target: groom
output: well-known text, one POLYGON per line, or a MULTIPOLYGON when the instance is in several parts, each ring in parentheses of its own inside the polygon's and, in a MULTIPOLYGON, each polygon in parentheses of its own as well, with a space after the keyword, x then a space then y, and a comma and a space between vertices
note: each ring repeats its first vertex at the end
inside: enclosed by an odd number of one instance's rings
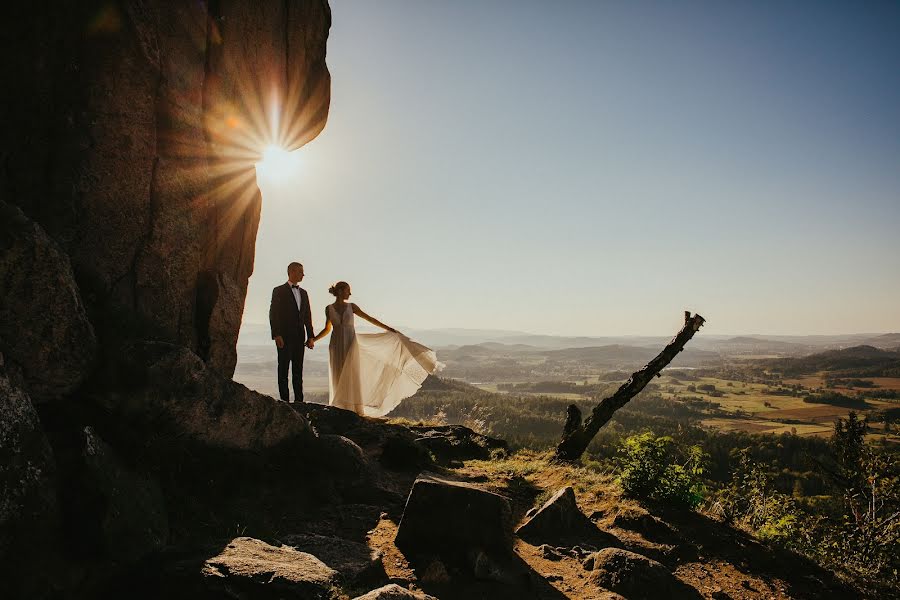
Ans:
POLYGON ((269 313, 272 339, 276 342, 278 362, 277 373, 280 399, 289 402, 288 372, 291 368, 295 402, 303 402, 302 379, 304 347, 312 349, 314 336, 309 299, 306 291, 298 286, 304 275, 303 266, 297 262, 293 262, 288 265, 288 282, 273 289, 269 313))

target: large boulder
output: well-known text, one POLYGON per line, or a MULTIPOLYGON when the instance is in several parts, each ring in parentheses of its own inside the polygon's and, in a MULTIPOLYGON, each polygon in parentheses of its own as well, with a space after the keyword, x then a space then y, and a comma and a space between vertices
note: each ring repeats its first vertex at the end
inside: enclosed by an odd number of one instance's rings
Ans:
POLYGON ((425 593, 412 591, 395 584, 390 584, 371 591, 361 596, 358 596, 352 600, 437 600, 436 598, 425 593))
POLYGON ((63 396, 77 388, 88 374, 96 355, 96 339, 82 302, 68 257, 38 224, 27 218, 19 208, 0 201, 0 314, 0 352, 22 372, 31 399, 36 402, 63 396))
POLYGON ((668 598, 674 600, 698 600, 703 597, 697 590, 679 580, 662 564, 646 557, 629 551, 615 548, 606 548, 588 557, 584 564, 591 572, 589 577, 594 584, 622 595, 632 600, 654 600, 660 598, 668 598))
POLYGON ((331 536, 308 534, 296 534, 282 537, 281 541, 286 545, 315 556, 329 567, 338 572, 344 582, 352 583, 359 582, 375 582, 382 581, 387 579, 382 561, 381 553, 373 550, 365 544, 331 536))
POLYGON ((598 529, 594 523, 578 508, 573 487, 566 487, 560 489, 522 524, 516 532, 519 537, 536 545, 548 543, 559 545, 590 545, 596 547, 619 545, 615 537, 598 529))
POLYGON ((506 498, 471 484, 448 480, 424 473, 417 478, 408 497, 395 540, 397 546, 411 562, 426 566, 433 559, 438 558, 452 565, 465 565, 473 569, 480 554, 503 558, 512 552, 513 541, 510 503, 506 498))
POLYGON ((98 550, 117 564, 133 562, 165 546, 168 539, 168 515, 160 486, 154 479, 133 469, 124 463, 110 446, 99 437, 91 426, 83 429, 83 446, 81 454, 81 469, 70 479, 75 489, 68 489, 63 492, 78 495, 66 503, 70 513, 71 507, 80 505, 86 508, 89 514, 70 514, 69 518, 79 520, 78 528, 85 526, 89 516, 95 516, 97 530, 88 534, 97 536, 98 550))
POLYGON ((287 546, 276 547, 259 540, 247 537, 234 538, 218 555, 207 560, 203 568, 204 587, 211 591, 220 591, 232 598, 268 598, 310 600, 329 600, 338 598, 337 582, 339 574, 312 555, 287 546))
POLYGON ((10 597, 39 597, 41 590, 56 571, 52 564, 53 546, 59 521, 59 513, 56 494, 54 456, 43 431, 37 414, 26 393, 13 385, 0 369, 0 563, 3 569, 18 576, 3 578, 3 585, 10 597))
POLYGON ((4 168, 0 172, 0 196, 19 207, 57 241, 71 260, 85 304, 104 345, 115 339, 155 338, 188 347, 227 377, 234 373, 236 344, 249 276, 252 272, 261 202, 254 166, 268 143, 294 150, 317 136, 326 123, 330 96, 330 77, 324 60, 331 15, 326 0, 195 2, 148 1, 119 3, 88 0, 51 4, 20 3, 8 8, 7 21, 17 24, 0 35, 0 53, 7 57, 5 75, 16 87, 4 100, 0 135, 4 168))
POLYGON ((258 451, 294 443, 310 441, 315 437, 306 419, 287 404, 253 391, 219 374, 189 349, 161 342, 146 342, 130 345, 123 351, 118 375, 122 392, 111 392, 102 398, 104 406, 116 420, 139 427, 150 425, 158 431, 177 435, 183 441, 194 442, 208 447, 258 451))
POLYGON ((479 459, 489 459, 492 450, 509 450, 506 441, 482 435, 462 425, 430 426, 414 425, 409 428, 418 435, 415 441, 430 451, 438 458, 445 461, 479 459))

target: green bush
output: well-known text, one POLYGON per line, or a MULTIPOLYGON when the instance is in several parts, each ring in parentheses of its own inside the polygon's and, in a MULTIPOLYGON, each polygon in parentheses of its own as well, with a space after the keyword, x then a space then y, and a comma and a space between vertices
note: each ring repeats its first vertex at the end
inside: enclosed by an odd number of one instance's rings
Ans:
POLYGON ((667 436, 657 437, 649 432, 627 438, 620 449, 617 461, 619 472, 618 481, 626 495, 637 498, 658 501, 693 508, 699 504, 703 497, 704 489, 701 478, 706 457, 699 446, 678 447, 672 438, 667 436))

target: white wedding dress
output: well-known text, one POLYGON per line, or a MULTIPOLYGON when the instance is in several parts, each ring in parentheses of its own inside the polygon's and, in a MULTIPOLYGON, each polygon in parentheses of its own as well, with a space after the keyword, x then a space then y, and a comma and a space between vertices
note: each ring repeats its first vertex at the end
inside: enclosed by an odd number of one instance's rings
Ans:
POLYGON ((368 334, 357 334, 354 325, 353 305, 348 302, 340 313, 333 305, 327 305, 326 314, 333 326, 329 346, 329 405, 353 411, 361 415, 380 417, 390 412, 404 399, 414 394, 428 375, 435 372, 439 367, 435 352, 397 332, 388 332, 368 334))

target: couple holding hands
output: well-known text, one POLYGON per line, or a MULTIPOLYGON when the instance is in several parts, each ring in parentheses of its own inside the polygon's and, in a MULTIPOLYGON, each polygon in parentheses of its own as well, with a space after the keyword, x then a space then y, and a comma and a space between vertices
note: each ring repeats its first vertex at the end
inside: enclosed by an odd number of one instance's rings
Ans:
POLYGON ((417 343, 366 313, 355 304, 348 302, 351 292, 350 284, 341 280, 328 290, 336 299, 325 308, 326 324, 318 334, 314 334, 308 293, 298 285, 305 275, 302 264, 294 261, 288 265, 288 282, 273 289, 269 314, 272 338, 277 346, 279 392, 281 400, 289 401, 288 374, 291 370, 295 402, 303 402, 302 373, 305 348, 313 349, 316 342, 330 334, 329 349, 329 404, 361 415, 381 417, 390 412, 405 398, 415 393, 428 375, 440 368, 434 351, 417 343), (354 322, 356 316, 386 331, 380 333, 356 334, 354 322))

